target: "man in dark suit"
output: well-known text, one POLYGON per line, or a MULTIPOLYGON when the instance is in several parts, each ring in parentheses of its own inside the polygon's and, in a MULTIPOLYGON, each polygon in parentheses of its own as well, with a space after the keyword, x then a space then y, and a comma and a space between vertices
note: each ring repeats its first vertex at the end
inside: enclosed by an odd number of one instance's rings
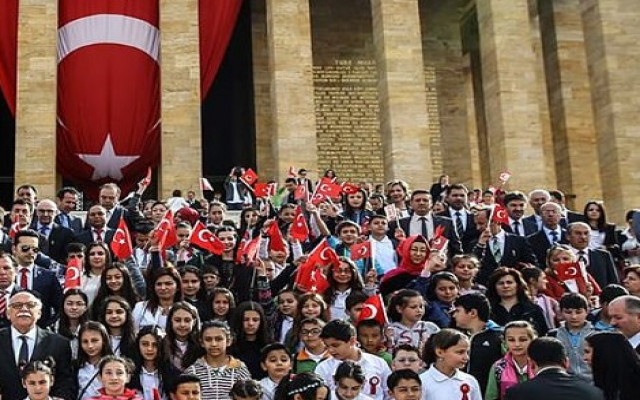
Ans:
POLYGON ((539 265, 542 269, 546 268, 546 257, 548 249, 557 243, 567 244, 566 231, 562 229, 559 223, 562 216, 560 206, 553 202, 548 202, 540 207, 540 212, 543 219, 543 226, 541 230, 534 234, 526 237, 535 254, 539 265))
POLYGON ((86 246, 94 242, 100 242, 110 244, 116 231, 106 226, 106 210, 101 205, 94 205, 89 210, 87 216, 88 228, 76 236, 74 241, 84 244, 86 246))
POLYGON ((463 184, 453 184, 447 188, 446 196, 447 210, 443 213, 437 215, 450 218, 453 222, 457 233, 461 241, 462 248, 465 253, 471 252, 473 243, 477 241, 479 234, 474 222, 474 217, 472 213, 468 211, 467 207, 468 201, 468 190, 463 184))
POLYGON ((586 265, 587 270, 593 277, 602 289, 609 284, 618 284, 619 280, 613 259, 611 255, 608 251, 599 249, 588 249, 591 231, 589 225, 583 222, 575 222, 568 225, 567 230, 567 238, 572 249, 578 260, 586 265))
POLYGON ((543 189, 536 189, 531 191, 528 196, 529 200, 529 204, 532 208, 535 213, 523 219, 529 223, 535 224, 538 230, 542 229, 542 217, 540 211, 541 206, 551 200, 551 197, 548 191, 543 189))
POLYGON ((62 302, 62 289, 55 272, 46 269, 36 264, 35 261, 39 251, 38 245, 39 241, 38 233, 30 229, 16 233, 13 251, 17 264, 15 281, 18 288, 32 290, 38 293, 43 304, 42 311, 42 318, 37 322, 41 327, 47 328, 53 325, 58 319, 62 302))
POLYGON ((83 229, 83 223, 81 218, 76 216, 71 215, 71 212, 76 210, 79 199, 79 193, 74 187, 64 187, 57 192, 56 199, 57 206, 60 212, 55 218, 54 222, 64 227, 72 230, 74 234, 79 234, 83 229))
POLYGON ((389 238, 395 238, 396 230, 401 229, 406 236, 421 235, 425 237, 429 240, 433 239, 434 235, 438 227, 442 226, 444 230, 443 236, 449 240, 448 249, 450 258, 462 252, 461 242, 450 218, 441 216, 436 216, 431 213, 431 196, 428 191, 419 189, 411 194, 410 204, 412 213, 410 217, 401 218, 399 221, 391 221, 389 224, 389 238))
POLYGON ((611 319, 611 324, 619 330, 627 339, 639 355, 640 353, 640 298, 632 295, 624 295, 613 300, 609 303, 608 312, 611 319))
MULTIPOLYGON (((119 187, 114 183, 108 183, 101 186, 99 193, 99 204, 106 210, 106 226, 110 229, 117 229, 121 216, 123 216, 130 230, 134 228, 136 223, 143 217, 138 208, 141 194, 147 188, 140 183, 138 184, 139 188, 137 192, 130 198, 126 202, 126 207, 119 203, 121 192, 119 187)), ((88 228, 88 221, 84 226, 88 228)))
POLYGON ((503 224, 503 228, 506 232, 515 234, 524 237, 534 234, 539 230, 537 224, 529 219, 523 218, 527 205, 527 199, 525 194, 519 191, 514 191, 506 194, 504 198, 504 203, 509 216, 509 224, 503 224))
POLYGON ((541 337, 532 341, 528 349, 528 353, 536 373, 536 377, 506 390, 506 400, 565 400, 569 399, 590 400, 604 400, 604 395, 600 389, 576 376, 567 373, 569 362, 566 349, 558 339, 550 337, 541 337))
POLYGON ((489 222, 490 209, 487 208, 479 210, 476 214, 476 222, 479 229, 483 228, 477 243, 473 249, 473 253, 477 256, 481 263, 476 279, 477 282, 484 284, 488 281, 489 276, 500 266, 506 266, 512 268, 520 268, 524 264, 537 264, 537 259, 531 247, 525 238, 517 235, 505 232, 499 222, 493 221, 489 222))
POLYGON ((48 256, 57 262, 63 264, 66 262, 67 256, 66 249, 67 245, 73 241, 74 237, 73 231, 54 222, 54 217, 57 211, 56 205, 52 200, 46 199, 42 199, 38 204, 36 208, 36 218, 32 220, 31 228, 37 231, 40 235, 40 240, 39 244, 41 252, 48 256))
POLYGON ((10 253, 0 250, 0 328, 8 327, 10 323, 7 317, 7 306, 11 295, 15 290, 15 260, 10 253))
POLYGON ((561 226, 565 227, 569 224, 575 222, 587 222, 585 216, 581 213, 570 210, 566 208, 565 197, 564 193, 559 190, 551 190, 550 192, 551 200, 557 203, 561 206, 562 210, 563 217, 560 222, 561 226))
POLYGON ((71 348, 68 340, 60 335, 37 327, 36 322, 41 316, 43 305, 34 292, 28 290, 15 292, 9 300, 7 313, 12 327, 0 330, 0 354, 2 354, 2 361, 0 365, 0 393, 3 400, 24 400, 27 396, 27 392, 21 384, 20 369, 32 361, 45 359, 52 356, 56 364, 53 386, 50 394, 54 397, 59 397, 65 400, 75 400, 77 388, 71 366, 71 348))

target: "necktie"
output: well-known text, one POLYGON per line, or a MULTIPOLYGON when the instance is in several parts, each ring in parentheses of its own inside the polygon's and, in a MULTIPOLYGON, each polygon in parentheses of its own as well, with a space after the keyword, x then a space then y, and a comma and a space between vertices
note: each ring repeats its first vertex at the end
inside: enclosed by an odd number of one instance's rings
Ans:
POLYGON ((101 229, 95 229, 96 238, 96 242, 101 243, 103 242, 103 239, 102 234, 103 230, 101 229))
POLYGON ((556 231, 554 230, 555 231, 551 231, 550 233, 552 237, 552 244, 553 244, 557 243, 558 239, 558 235, 556 231))
POLYGON ((39 232, 46 238, 48 238, 49 231, 49 227, 47 226, 41 226, 39 232))
POLYGON ((585 251, 581 250, 578 253, 578 261, 584 265, 587 266, 588 263, 585 251))
POLYGON ((427 228, 426 219, 425 217, 420 217, 421 223, 421 234, 426 238, 428 238, 428 232, 427 228))
POLYGON ((502 254, 501 253, 500 244, 497 238, 492 239, 492 251, 494 258, 498 264, 500 263, 502 254))
POLYGON ((513 231, 516 235, 521 236, 522 236, 521 232, 520 231, 520 222, 518 221, 514 221, 513 224, 513 231))
POLYGON ((1 289, 0 290, 0 317, 5 317, 6 315, 7 302, 6 297, 7 292, 5 290, 1 289))
POLYGON ((68 228, 69 228, 69 218, 67 214, 60 214, 60 222, 63 227, 68 228))
POLYGON ((28 268, 23 268, 19 271, 21 272, 20 285, 22 289, 28 289, 28 268))
POLYGON ((29 338, 25 335, 20 335, 20 337, 19 337, 22 341, 22 343, 19 352, 18 362, 18 366, 21 368, 27 365, 29 360, 29 352, 27 339, 29 338))
POLYGON ((464 232, 464 228, 462 220, 462 216, 460 212, 458 210, 455 214, 456 218, 455 225, 456 223, 456 230, 458 234, 459 237, 463 237, 462 236, 464 232))

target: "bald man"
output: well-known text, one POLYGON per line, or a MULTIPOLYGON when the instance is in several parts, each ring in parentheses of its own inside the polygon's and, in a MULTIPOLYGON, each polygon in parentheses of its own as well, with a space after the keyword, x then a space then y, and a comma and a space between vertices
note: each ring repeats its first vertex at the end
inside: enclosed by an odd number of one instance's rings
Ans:
POLYGON ((55 218, 59 211, 55 202, 49 199, 42 199, 36 207, 35 216, 31 224, 31 229, 35 230, 40 236, 39 244, 41 252, 48 256, 57 262, 63 264, 66 262, 67 256, 66 246, 74 240, 74 234, 72 230, 54 222, 55 218))

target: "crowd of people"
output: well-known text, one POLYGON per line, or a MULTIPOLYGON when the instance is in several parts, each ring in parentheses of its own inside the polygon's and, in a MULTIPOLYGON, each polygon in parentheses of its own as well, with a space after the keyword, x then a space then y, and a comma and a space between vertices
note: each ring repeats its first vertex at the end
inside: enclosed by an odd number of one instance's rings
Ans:
POLYGON ((608 220, 603 202, 588 201, 581 212, 568 210, 562 191, 539 189, 526 193, 501 187, 474 191, 443 176, 430 188, 411 188, 400 179, 383 185, 341 182, 332 170, 313 183, 304 169, 290 175, 280 190, 270 184, 266 190, 246 178, 243 168, 233 168, 225 184, 224 202, 219 195, 210 201, 177 191, 166 201, 146 199, 147 180, 125 198, 116 183, 101 185, 96 203, 87 208, 86 221, 75 215, 80 192, 64 186, 53 199, 39 199, 36 186, 20 185, 9 211, 0 210, 0 337, 0 396, 2 400, 172 399, 299 400, 418 400, 633 399, 640 373, 640 244, 634 230, 634 210, 628 210, 623 230, 608 220), (241 211, 238 223, 227 217, 228 209, 241 211))

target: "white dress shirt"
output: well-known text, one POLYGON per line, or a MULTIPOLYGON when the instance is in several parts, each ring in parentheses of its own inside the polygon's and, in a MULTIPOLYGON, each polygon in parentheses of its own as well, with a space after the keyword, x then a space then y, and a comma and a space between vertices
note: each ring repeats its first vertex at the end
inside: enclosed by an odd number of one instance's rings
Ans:
POLYGON ((467 395, 468 400, 482 400, 482 395, 477 380, 469 374, 458 370, 450 377, 437 370, 433 364, 427 371, 423 372, 420 376, 422 383, 422 399, 453 400, 460 400, 462 397, 462 390, 464 384, 470 389, 467 395))
MULTIPOLYGON (((387 379, 391 372, 389 365, 380 357, 359 351, 360 356, 358 360, 353 360, 361 365, 365 376, 365 381, 362 387, 362 393, 377 400, 387 400, 390 398, 387 389, 387 379)), ((321 362, 316 366, 315 373, 322 377, 332 393, 336 388, 336 383, 334 377, 335 371, 342 361, 332 357, 321 362)), ((437 396, 432 399, 441 400, 437 396)))
MULTIPOLYGON (((13 346, 15 361, 16 365, 18 365, 19 359, 19 355, 21 347, 23 342, 21 338, 22 334, 16 329, 12 326, 11 329, 12 346, 13 346)), ((28 354, 28 360, 30 360, 34 350, 36 343, 36 336, 37 330, 34 326, 29 332, 23 335, 27 336, 28 354)))
POLYGON ((337 319, 341 320, 345 319, 347 315, 346 312, 346 299, 351 292, 351 289, 348 289, 342 292, 336 290, 335 294, 335 298, 333 302, 330 306, 330 317, 332 321, 337 319))
MULTIPOLYGON (((408 236, 422 235, 422 221, 420 216, 414 214, 410 220, 408 236)), ((430 213, 423 217, 426 218, 426 222, 428 238, 429 239, 433 238, 434 232, 434 226, 433 217, 430 213)))
POLYGON ((18 288, 22 288, 20 284, 22 275, 22 272, 23 268, 27 268, 27 289, 32 290, 33 290, 33 278, 35 266, 32 264, 30 265, 25 267, 21 266, 17 266, 16 273, 15 283, 18 288))

